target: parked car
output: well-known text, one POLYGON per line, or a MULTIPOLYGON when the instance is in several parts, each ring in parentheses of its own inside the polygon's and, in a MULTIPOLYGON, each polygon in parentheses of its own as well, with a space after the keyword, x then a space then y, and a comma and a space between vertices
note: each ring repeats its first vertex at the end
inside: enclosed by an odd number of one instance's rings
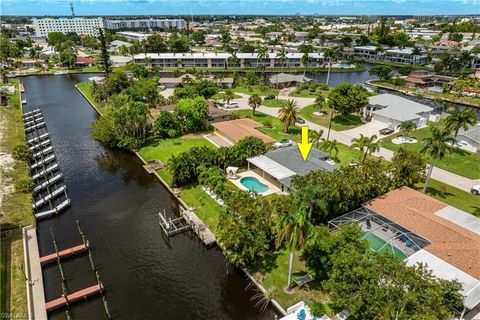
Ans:
POLYGON ((274 142, 274 148, 281 148, 291 146, 295 145, 294 144, 294 142, 292 140, 288 139, 283 139, 279 141, 278 140, 275 144, 274 142))
POLYGON ((394 131, 394 129, 390 128, 384 128, 380 130, 379 129, 379 133, 382 135, 388 135, 393 133, 394 131))
POLYGON ((301 124, 305 124, 305 119, 304 119, 301 117, 300 117, 297 119, 297 123, 301 124))
POLYGON ((236 102, 230 102, 232 103, 225 104, 224 107, 226 109, 234 109, 239 108, 239 104, 236 102))
POLYGON ((273 95, 268 95, 266 96, 265 96, 264 100, 271 100, 275 99, 275 96, 273 95))
POLYGON ((472 185, 471 192, 472 194, 476 195, 480 195, 480 185, 474 185, 473 187, 472 185))

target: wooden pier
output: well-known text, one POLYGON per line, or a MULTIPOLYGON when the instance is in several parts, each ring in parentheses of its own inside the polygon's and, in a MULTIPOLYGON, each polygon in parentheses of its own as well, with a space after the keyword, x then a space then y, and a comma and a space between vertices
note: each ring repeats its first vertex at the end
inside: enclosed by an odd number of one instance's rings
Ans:
POLYGON ((216 239, 214 234, 194 212, 190 210, 179 207, 183 217, 188 221, 194 233, 201 239, 204 244, 208 246, 212 245, 216 243, 216 239))
POLYGON ((48 313, 52 311, 69 305, 78 301, 85 300, 89 297, 102 293, 103 289, 103 285, 100 283, 75 292, 61 297, 48 302, 44 305, 48 313))
POLYGON ((76 246, 57 252, 44 256, 40 258, 40 262, 42 266, 54 262, 58 259, 62 259, 78 254, 85 252, 88 250, 88 242, 87 242, 76 246))

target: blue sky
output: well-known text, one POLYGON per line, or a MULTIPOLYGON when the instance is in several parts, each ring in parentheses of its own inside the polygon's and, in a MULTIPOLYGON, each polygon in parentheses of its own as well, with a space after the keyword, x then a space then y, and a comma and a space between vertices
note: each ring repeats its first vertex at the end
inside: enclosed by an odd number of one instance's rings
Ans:
MULTIPOLYGON (((480 14, 480 0, 73 0, 76 15, 157 15, 196 14, 227 14, 231 15, 252 14, 286 15, 300 13, 306 14, 343 15, 433 15, 456 14, 480 14)), ((45 0, 41 1, 25 0, 0 0, 0 14, 5 15, 70 15, 69 0, 45 0)))

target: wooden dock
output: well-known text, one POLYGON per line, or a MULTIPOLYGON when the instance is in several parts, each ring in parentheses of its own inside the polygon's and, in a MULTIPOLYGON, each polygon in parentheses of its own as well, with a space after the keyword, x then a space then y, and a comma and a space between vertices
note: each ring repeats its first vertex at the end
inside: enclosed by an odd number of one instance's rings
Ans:
POLYGON ((188 222, 195 234, 197 234, 204 244, 208 246, 216 243, 216 239, 214 234, 193 211, 180 207, 181 212, 182 214, 188 222))
POLYGON ((167 218, 166 215, 165 208, 162 215, 162 212, 158 213, 159 217, 159 223, 164 233, 169 237, 190 229, 190 225, 189 224, 183 216, 177 218, 171 219, 173 218, 167 218))
POLYGON ((58 254, 56 252, 42 257, 40 258, 40 262, 42 266, 56 261, 58 259, 56 258, 63 259, 69 257, 73 255, 85 252, 88 250, 88 242, 60 251, 58 254))
POLYGON ((76 302, 87 299, 89 297, 102 293, 104 287, 100 284, 97 284, 75 292, 66 296, 61 297, 48 302, 45 305, 47 312, 50 312, 76 302))

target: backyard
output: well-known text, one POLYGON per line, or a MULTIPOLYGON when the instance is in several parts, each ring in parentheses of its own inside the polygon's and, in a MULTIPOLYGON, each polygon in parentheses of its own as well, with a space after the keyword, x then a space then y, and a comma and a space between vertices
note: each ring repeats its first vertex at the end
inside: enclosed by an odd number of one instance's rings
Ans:
MULTIPOLYGON (((322 126, 328 127, 329 125, 331 109, 327 107, 321 109, 322 115, 316 114, 314 113, 320 110, 318 108, 316 105, 310 105, 300 110, 300 115, 307 120, 313 122, 322 126)), ((359 126, 364 124, 360 116, 354 114, 350 114, 345 116, 339 115, 335 115, 332 119, 332 129, 336 131, 341 131, 351 129, 359 126)))
POLYGON ((105 108, 105 106, 102 106, 100 103, 96 102, 92 95, 91 90, 92 82, 84 82, 76 84, 77 89, 83 94, 94 108, 101 114, 102 112, 105 108))
MULTIPOLYGON (((435 162, 435 166, 462 176, 472 179, 480 179, 480 153, 471 153, 457 148, 453 148, 452 153, 446 156, 442 159, 435 162)), ((395 145, 391 140, 401 135, 398 133, 381 140, 381 146, 394 151, 402 147, 409 150, 420 152, 424 145, 423 139, 430 137, 430 132, 429 127, 425 127, 414 131, 411 136, 417 139, 417 143, 410 144, 408 143, 399 145, 395 145)), ((434 123, 430 122, 429 126, 434 126, 438 127, 442 125, 442 123, 434 123)))

